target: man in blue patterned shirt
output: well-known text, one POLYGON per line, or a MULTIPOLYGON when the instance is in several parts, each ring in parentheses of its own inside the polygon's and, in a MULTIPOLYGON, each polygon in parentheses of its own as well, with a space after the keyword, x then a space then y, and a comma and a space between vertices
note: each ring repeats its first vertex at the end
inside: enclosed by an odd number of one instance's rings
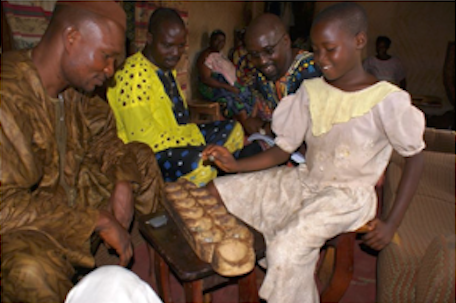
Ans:
POLYGON ((299 87, 304 79, 322 76, 321 73, 314 63, 313 54, 296 48, 292 48, 291 39, 284 25, 278 16, 271 14, 263 14, 252 21, 247 29, 245 37, 245 42, 248 53, 244 60, 250 60, 256 70, 251 88, 254 96, 254 109, 251 115, 241 122, 245 129, 246 133, 264 132, 272 135, 270 128, 270 121, 274 110, 282 98, 295 92, 299 87))

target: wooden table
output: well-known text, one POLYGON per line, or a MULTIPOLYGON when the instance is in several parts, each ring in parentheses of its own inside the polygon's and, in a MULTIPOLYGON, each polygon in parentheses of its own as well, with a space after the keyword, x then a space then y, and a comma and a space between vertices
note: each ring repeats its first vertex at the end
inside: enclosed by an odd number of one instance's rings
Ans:
MULTIPOLYGON (((154 261, 155 272, 159 294, 163 301, 167 303, 172 302, 169 280, 169 268, 175 275, 182 284, 184 288, 186 302, 203 302, 203 298, 204 294, 230 283, 237 282, 239 287, 239 302, 259 302, 255 271, 253 271, 243 276, 232 278, 228 278, 220 276, 212 269, 211 265, 200 260, 194 252, 180 231, 176 224, 165 210, 161 210, 160 212, 150 215, 143 216, 139 218, 139 229, 144 237, 155 250, 154 261), (150 219, 165 214, 169 221, 163 226, 155 228, 145 222, 150 219)), ((266 250, 264 240, 261 234, 254 230, 252 230, 255 239, 254 244, 257 259, 263 258, 266 250)))

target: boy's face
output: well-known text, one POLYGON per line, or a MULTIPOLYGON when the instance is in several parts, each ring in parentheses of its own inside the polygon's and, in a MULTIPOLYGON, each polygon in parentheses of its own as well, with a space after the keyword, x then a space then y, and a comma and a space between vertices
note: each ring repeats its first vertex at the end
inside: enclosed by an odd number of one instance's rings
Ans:
POLYGON ((355 70, 357 66, 361 64, 361 49, 356 36, 349 32, 341 21, 333 21, 323 20, 313 26, 311 32, 311 36, 315 62, 320 68, 325 78, 329 81, 336 81, 340 79, 347 79, 355 70))

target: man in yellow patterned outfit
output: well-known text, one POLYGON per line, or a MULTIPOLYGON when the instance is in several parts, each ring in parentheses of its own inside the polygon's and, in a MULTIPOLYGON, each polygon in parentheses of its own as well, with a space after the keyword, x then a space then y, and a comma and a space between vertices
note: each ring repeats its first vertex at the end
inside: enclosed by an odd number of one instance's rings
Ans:
POLYGON ((243 147, 244 134, 240 124, 231 120, 217 121, 213 123, 197 125, 189 122, 189 111, 180 87, 176 79, 176 67, 185 49, 187 34, 184 22, 177 12, 168 8, 159 8, 151 15, 148 27, 147 42, 143 50, 129 57, 123 66, 115 75, 113 85, 108 88, 107 96, 109 103, 115 114, 119 137, 125 142, 139 141, 148 144, 156 154, 156 158, 165 181, 175 181, 182 177, 200 186, 205 184, 217 176, 217 170, 211 166, 203 165, 200 154, 207 144, 223 145, 236 156, 243 147))

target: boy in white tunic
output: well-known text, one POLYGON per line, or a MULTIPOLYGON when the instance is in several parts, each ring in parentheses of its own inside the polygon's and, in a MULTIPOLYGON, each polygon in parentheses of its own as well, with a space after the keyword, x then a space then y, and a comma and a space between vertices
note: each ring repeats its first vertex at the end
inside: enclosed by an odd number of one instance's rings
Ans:
POLYGON ((208 189, 224 202, 229 211, 264 234, 267 246, 267 273, 259 294, 270 303, 292 303, 319 302, 319 297, 314 277, 314 272, 320 249, 327 240, 341 233, 355 230, 367 223, 370 229, 364 237, 365 243, 378 251, 389 243, 401 221, 415 191, 423 168, 423 158, 421 152, 425 146, 423 136, 425 124, 423 114, 411 104, 410 94, 385 81, 378 82, 375 78, 364 71, 362 64, 362 51, 367 42, 367 16, 361 6, 354 3, 344 2, 328 7, 316 17, 311 30, 311 38, 316 62, 322 70, 324 77, 304 81, 297 93, 284 98, 274 112, 272 127, 276 135, 274 147, 255 156, 236 161, 228 151, 219 146, 209 146, 203 153, 203 157, 210 159, 218 166, 228 172, 253 172, 218 178, 208 185, 208 189), (393 149, 405 157, 404 173, 397 192, 395 205, 385 221, 375 218, 377 200, 374 188, 386 167, 393 149), (276 166, 285 162, 304 140, 307 144, 306 163, 298 167, 276 166))

